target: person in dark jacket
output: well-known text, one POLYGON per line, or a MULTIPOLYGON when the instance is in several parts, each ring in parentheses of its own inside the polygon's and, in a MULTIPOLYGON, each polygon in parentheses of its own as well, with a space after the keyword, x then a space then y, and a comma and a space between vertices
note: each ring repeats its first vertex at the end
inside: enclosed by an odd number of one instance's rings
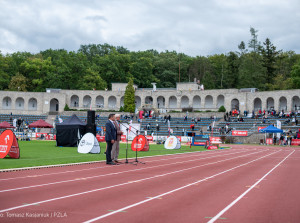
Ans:
POLYGON ((117 164, 113 162, 111 156, 112 147, 115 142, 117 138, 117 131, 114 124, 115 118, 115 114, 110 114, 108 118, 109 119, 106 123, 106 132, 105 139, 107 144, 106 159, 106 164, 111 165, 115 165, 117 164))

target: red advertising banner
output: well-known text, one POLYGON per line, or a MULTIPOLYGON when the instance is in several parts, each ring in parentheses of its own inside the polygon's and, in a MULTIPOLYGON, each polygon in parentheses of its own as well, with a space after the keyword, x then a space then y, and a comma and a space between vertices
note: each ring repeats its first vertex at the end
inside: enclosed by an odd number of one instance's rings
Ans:
POLYGON ((292 139, 291 145, 300 146, 300 139, 292 139))
POLYGON ((266 138, 266 144, 268 145, 272 145, 273 143, 273 139, 271 138, 266 138))
POLYGON ((232 132, 232 136, 248 136, 248 131, 234 130, 232 132))
POLYGON ((218 149, 218 146, 209 146, 207 149, 209 150, 218 149))
POLYGON ((148 151, 149 149, 149 143, 145 136, 143 135, 140 135, 136 136, 133 140, 131 145, 131 149, 134 151, 148 151))
POLYGON ((126 135, 121 135, 121 140, 122 142, 126 142, 126 135))
POLYGON ((148 136, 148 134, 146 137, 148 141, 153 141, 153 137, 152 136, 148 136))
POLYGON ((98 142, 104 142, 105 140, 105 136, 96 135, 96 140, 97 138, 98 142))
POLYGON ((264 128, 266 128, 266 126, 259 126, 258 129, 258 133, 259 131, 260 130, 264 128))
POLYGON ((12 158, 18 159, 19 157, 20 159, 20 152, 18 143, 16 137, 12 131, 10 130, 5 130, 0 136, 0 158, 3 158, 7 156, 8 155, 12 158))
POLYGON ((210 137, 210 143, 213 144, 221 144, 222 143, 221 138, 222 137, 210 137))

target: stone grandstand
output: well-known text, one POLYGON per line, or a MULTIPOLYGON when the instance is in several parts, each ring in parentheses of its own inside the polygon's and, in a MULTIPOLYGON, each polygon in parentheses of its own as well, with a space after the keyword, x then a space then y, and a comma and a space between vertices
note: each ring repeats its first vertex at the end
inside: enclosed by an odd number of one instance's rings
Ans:
MULTIPOLYGON (((299 128, 292 122, 287 123, 288 119, 269 116, 264 124, 261 118, 255 119, 244 117, 244 122, 239 122, 234 116, 228 124, 223 118, 223 113, 217 113, 220 106, 224 106, 226 111, 239 110, 242 112, 245 110, 256 113, 261 109, 282 111, 285 113, 296 112, 300 112, 300 89, 292 90, 260 92, 256 89, 251 88, 247 89, 236 89, 202 90, 197 83, 192 82, 188 83, 177 83, 176 88, 156 88, 155 83, 153 88, 139 88, 134 84, 135 92, 136 106, 139 111, 145 108, 155 110, 160 117, 156 119, 144 119, 141 123, 141 133, 143 134, 146 130, 148 134, 154 133, 156 135, 156 125, 158 124, 160 128, 157 135, 169 135, 168 125, 163 118, 167 114, 171 114, 172 118, 170 124, 173 134, 178 136, 187 135, 191 130, 190 126, 194 123, 194 130, 198 135, 201 131, 205 134, 211 134, 212 131, 214 136, 231 136, 231 132, 219 131, 227 126, 232 130, 244 130, 248 131, 248 137, 256 134, 259 126, 265 126, 275 123, 278 118, 282 122, 282 129, 290 129, 294 132, 299 128), (186 110, 191 111, 188 120, 182 120, 186 110), (209 130, 209 126, 213 125, 212 115, 216 117, 213 130, 209 130), (191 117, 196 118, 202 118, 196 124, 191 117), (146 128, 150 122, 150 128, 146 128)), ((39 119, 43 119, 52 124, 54 120, 57 122, 59 116, 63 119, 65 119, 75 112, 82 121, 86 121, 86 112, 81 111, 92 109, 102 116, 97 119, 97 126, 104 126, 107 119, 108 111, 116 113, 124 104, 124 94, 127 83, 112 83, 112 90, 106 91, 102 91, 47 89, 46 92, 22 92, 0 91, 0 121, 7 121, 12 124, 12 120, 17 119, 20 117, 29 124, 39 119), (74 110, 71 112, 64 112, 65 105, 74 110)))

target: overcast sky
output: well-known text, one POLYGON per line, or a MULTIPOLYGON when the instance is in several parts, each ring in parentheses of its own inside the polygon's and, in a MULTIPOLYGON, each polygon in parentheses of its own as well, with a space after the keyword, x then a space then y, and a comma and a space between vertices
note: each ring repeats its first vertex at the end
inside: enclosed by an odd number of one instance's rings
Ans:
POLYGON ((0 49, 2 54, 20 51, 26 51, 34 53, 47 49, 65 49, 69 51, 77 51, 81 45, 93 43, 98 44, 106 43, 117 46, 123 46, 133 51, 155 49, 159 51, 174 50, 193 56, 199 55, 203 56, 238 51, 237 45, 242 41, 248 42, 250 38, 249 30, 251 26, 258 30, 258 38, 262 43, 268 36, 277 48, 285 51, 292 50, 300 54, 300 0, 7 0, 0 0, 0 49))

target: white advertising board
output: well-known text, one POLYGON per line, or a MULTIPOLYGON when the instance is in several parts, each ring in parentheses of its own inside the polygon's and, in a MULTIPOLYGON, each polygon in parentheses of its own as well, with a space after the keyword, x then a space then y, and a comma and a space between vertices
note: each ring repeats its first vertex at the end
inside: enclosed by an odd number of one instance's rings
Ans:
POLYGON ((92 153, 100 153, 100 146, 97 139, 96 138, 92 133, 86 133, 82 138, 79 143, 78 148, 78 153, 85 153, 83 154, 92 153))

